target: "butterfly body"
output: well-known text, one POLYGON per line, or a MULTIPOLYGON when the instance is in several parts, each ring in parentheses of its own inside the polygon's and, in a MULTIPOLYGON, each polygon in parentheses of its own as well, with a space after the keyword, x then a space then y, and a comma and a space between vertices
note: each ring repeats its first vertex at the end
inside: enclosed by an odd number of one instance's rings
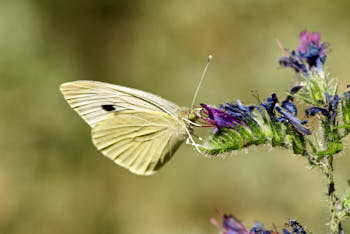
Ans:
POLYGON ((106 156, 119 165, 128 169, 135 174, 144 175, 151 175, 158 171, 171 157, 191 132, 188 117, 191 112, 190 108, 181 107, 156 95, 135 89, 94 81, 75 81, 62 84, 60 89, 66 100, 69 104, 92 128, 92 140, 95 146, 106 156))

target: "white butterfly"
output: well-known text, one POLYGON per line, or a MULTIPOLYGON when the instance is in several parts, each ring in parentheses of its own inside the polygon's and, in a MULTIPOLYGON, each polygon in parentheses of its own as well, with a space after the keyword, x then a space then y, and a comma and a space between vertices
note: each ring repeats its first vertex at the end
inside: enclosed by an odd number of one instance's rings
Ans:
POLYGON ((60 89, 66 100, 69 104, 92 128, 92 140, 95 146, 106 156, 119 165, 128 169, 135 174, 144 175, 150 175, 155 173, 168 161, 187 137, 190 137, 194 144, 190 134, 191 128, 190 122, 194 117, 190 108, 184 108, 153 94, 131 88, 94 81, 75 81, 62 84, 60 89))

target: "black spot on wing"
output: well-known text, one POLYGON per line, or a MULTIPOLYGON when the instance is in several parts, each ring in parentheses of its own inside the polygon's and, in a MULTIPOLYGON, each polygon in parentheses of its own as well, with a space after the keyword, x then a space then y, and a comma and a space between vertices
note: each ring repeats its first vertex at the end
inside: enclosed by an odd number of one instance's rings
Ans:
POLYGON ((109 111, 114 111, 117 109, 112 105, 103 105, 101 106, 103 110, 104 109, 106 111, 111 112, 109 111))

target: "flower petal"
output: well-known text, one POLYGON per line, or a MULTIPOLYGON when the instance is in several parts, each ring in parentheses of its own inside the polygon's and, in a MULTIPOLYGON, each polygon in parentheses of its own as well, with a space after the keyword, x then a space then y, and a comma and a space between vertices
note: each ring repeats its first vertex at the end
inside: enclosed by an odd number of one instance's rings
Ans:
POLYGON ((210 124, 214 124, 218 129, 223 128, 228 128, 237 127, 237 125, 243 125, 236 117, 228 113, 223 110, 218 109, 213 107, 209 107, 209 106, 205 104, 202 104, 200 105, 208 111, 208 116, 211 121, 209 121, 210 124))
POLYGON ((282 107, 289 112, 292 116, 296 116, 297 114, 297 109, 295 105, 294 104, 294 103, 287 101, 282 103, 282 107))
POLYGON ((224 233, 231 234, 249 234, 249 233, 241 223, 235 218, 231 215, 228 215, 224 214, 223 217, 223 227, 225 231, 224 233))
POLYGON ((314 32, 310 34, 310 38, 311 42, 315 43, 318 47, 321 39, 321 38, 320 34, 318 32, 314 32))
POLYGON ((323 114, 321 115, 328 116, 329 113, 328 110, 320 107, 316 107, 312 106, 314 107, 310 107, 306 109, 305 108, 305 113, 307 117, 311 116, 315 116, 318 112, 320 112, 323 114))
POLYGON ((261 106, 265 108, 268 113, 270 117, 272 117, 276 114, 274 114, 274 110, 275 106, 278 101, 278 99, 275 93, 273 93, 270 98, 269 96, 264 104, 261 104, 261 106))
POLYGON ((311 135, 312 134, 311 130, 307 128, 302 125, 302 121, 301 121, 296 117, 290 114, 286 111, 283 110, 280 106, 276 105, 276 110, 281 114, 287 119, 288 119, 289 123, 293 125, 294 127, 299 133, 307 135, 311 135))

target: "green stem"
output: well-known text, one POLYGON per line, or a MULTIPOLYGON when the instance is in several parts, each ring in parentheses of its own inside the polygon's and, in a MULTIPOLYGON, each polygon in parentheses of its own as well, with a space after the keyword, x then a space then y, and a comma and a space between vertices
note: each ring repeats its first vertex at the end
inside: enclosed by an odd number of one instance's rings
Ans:
POLYGON ((339 234, 343 233, 342 225, 341 224, 341 220, 338 213, 337 204, 339 199, 336 195, 335 190, 334 176, 333 159, 333 155, 328 155, 327 158, 326 165, 324 165, 324 167, 323 171, 327 178, 328 193, 327 193, 330 206, 330 211, 331 215, 330 220, 330 225, 331 233, 334 234, 339 234))

